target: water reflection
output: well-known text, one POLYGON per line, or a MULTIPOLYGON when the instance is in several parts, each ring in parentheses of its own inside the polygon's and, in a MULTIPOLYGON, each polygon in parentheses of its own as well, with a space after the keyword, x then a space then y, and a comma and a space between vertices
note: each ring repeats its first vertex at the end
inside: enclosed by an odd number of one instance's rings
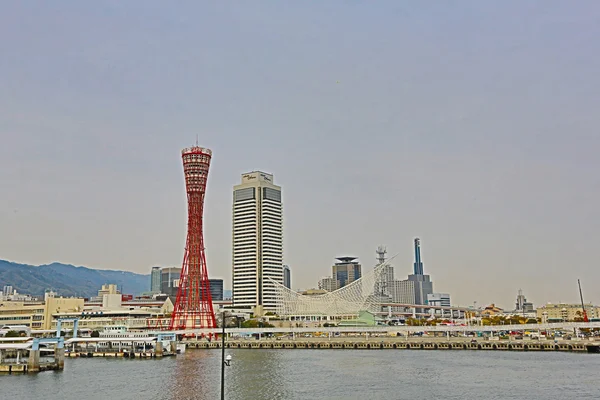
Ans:
MULTIPOLYGON (((282 359, 283 353, 281 350, 232 350, 231 353, 233 358, 231 367, 227 368, 226 393, 228 399, 236 400, 255 399, 284 399, 289 391, 287 387, 288 383, 284 371, 294 366, 286 364, 282 359)), ((288 358, 287 363, 294 362, 288 358)))
MULTIPOLYGON (((256 351, 248 350, 227 349, 225 354, 231 354, 233 358, 230 366, 226 368, 226 398, 231 400, 260 399, 285 399, 285 393, 289 392, 285 378, 282 372, 285 368, 281 361, 281 351, 273 350, 256 351)), ((184 355, 178 356, 177 362, 170 374, 168 399, 188 399, 211 400, 220 398, 220 375, 221 351, 200 351, 188 350, 184 355)))
POLYGON ((170 378, 167 382, 169 386, 168 393, 168 399, 176 400, 187 399, 211 400, 220 398, 220 351, 196 351, 192 350, 186 352, 182 355, 177 356, 177 361, 170 371, 170 378))

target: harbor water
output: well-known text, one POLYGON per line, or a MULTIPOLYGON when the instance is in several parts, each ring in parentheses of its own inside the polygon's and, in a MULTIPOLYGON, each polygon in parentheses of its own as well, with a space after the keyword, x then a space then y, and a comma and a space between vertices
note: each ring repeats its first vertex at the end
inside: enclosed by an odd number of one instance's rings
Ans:
MULTIPOLYGON (((458 399, 462 400, 475 399, 600 399, 600 355, 552 352, 456 351, 330 350, 226 350, 233 358, 231 366, 226 367, 226 396, 227 400, 318 399, 458 399)), ((92 359, 66 359, 64 371, 24 375, 0 375, 0 391, 2 398, 14 400, 38 399, 83 400, 106 399, 184 399, 213 400, 220 397, 220 350, 189 350, 184 354, 163 359, 141 360, 96 358, 92 359)))

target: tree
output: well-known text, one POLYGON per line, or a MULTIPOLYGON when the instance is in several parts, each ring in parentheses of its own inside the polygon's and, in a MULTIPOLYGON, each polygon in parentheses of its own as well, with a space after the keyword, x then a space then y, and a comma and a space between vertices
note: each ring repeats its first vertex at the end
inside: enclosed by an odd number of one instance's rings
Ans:
POLYGON ((406 321, 406 325, 409 326, 421 326, 422 324, 422 323, 420 319, 412 318, 407 318, 406 321))
POLYGON ((267 322, 260 322, 257 320, 248 320, 243 322, 242 321, 241 327, 244 328, 253 328, 264 327, 268 328, 273 327, 275 326, 267 322))
POLYGON ((100 332, 96 330, 92 331, 90 336, 93 338, 98 338, 100 336, 100 332))
POLYGON ((4 337, 20 337, 20 333, 14 330, 7 331, 4 337))

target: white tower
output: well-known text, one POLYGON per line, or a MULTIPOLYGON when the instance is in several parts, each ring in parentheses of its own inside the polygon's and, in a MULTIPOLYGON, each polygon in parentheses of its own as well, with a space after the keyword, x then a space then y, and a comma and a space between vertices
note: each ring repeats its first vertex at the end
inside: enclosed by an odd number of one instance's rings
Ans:
MULTIPOLYGON (((391 286, 394 279, 394 271, 393 266, 389 265, 384 266, 379 279, 376 285, 375 292, 381 295, 391 295, 391 286)), ((382 264, 386 262, 386 258, 387 250, 385 246, 381 245, 376 250, 378 265, 382 264)))

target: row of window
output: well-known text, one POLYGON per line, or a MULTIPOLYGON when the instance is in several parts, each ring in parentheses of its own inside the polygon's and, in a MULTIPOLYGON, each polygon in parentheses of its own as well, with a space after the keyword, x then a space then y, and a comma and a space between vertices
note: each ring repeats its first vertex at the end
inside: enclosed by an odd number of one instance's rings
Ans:
MULTIPOLYGON (((283 243, 281 239, 270 236, 267 237, 263 236, 262 244, 261 248, 273 249, 281 251, 283 247, 283 243)), ((249 242, 251 243, 246 242, 246 243, 234 244, 234 250, 243 250, 251 248, 254 249, 260 246, 256 243, 249 242)))
POLYGON ((243 224, 235 224, 233 227, 233 231, 234 233, 239 232, 243 232, 250 231, 255 232, 257 231, 257 227, 255 223, 247 223, 243 224))
POLYGON ((246 245, 235 245, 233 249, 233 252, 234 256, 238 254, 247 254, 250 252, 254 254, 258 253, 257 252, 257 249, 255 244, 248 244, 246 245))
POLYGON ((242 256, 247 255, 256 255, 257 251, 256 249, 248 248, 236 248, 234 251, 234 257, 242 256))
POLYGON ((247 241, 252 240, 256 241, 256 235, 253 233, 242 233, 244 234, 235 235, 234 239, 237 241, 247 241))
POLYGON ((270 245, 278 247, 282 247, 282 241, 281 237, 273 235, 268 234, 264 234, 262 238, 263 238, 263 246, 267 245, 271 244, 270 245))
POLYGON ((234 210, 232 217, 234 222, 250 220, 255 220, 257 217, 257 213, 255 209, 244 209, 242 210, 234 210))
POLYGON ((263 242, 263 246, 270 245, 278 247, 282 246, 282 240, 281 236, 268 233, 264 233, 262 236, 263 242))
POLYGON ((283 208, 281 204, 268 202, 267 203, 266 201, 261 204, 263 211, 268 211, 278 213, 280 213, 283 208))
POLYGON ((277 228, 281 228, 283 225, 283 221, 282 223, 281 219, 275 218, 263 218, 262 223, 264 225, 268 225, 273 226, 277 228))
POLYGON ((281 258, 283 252, 281 247, 277 248, 271 247, 265 247, 267 246, 263 247, 263 254, 268 255, 276 256, 281 258))
POLYGON ((253 236, 249 237, 235 237, 233 243, 236 244, 242 244, 250 242, 256 243, 257 241, 257 240, 256 236, 253 236))
POLYGON ((251 226, 256 226, 257 224, 256 220, 255 219, 249 220, 251 219, 245 219, 243 220, 237 221, 232 224, 234 225, 232 225, 234 229, 236 228, 250 225, 251 226))
MULTIPOLYGON (((233 227, 236 227, 250 224, 254 225, 258 225, 259 223, 255 217, 250 218, 250 217, 235 219, 232 224, 233 227)), ((272 226, 276 228, 280 228, 284 225, 280 219, 264 218, 260 222, 263 226, 265 225, 272 226)))
POLYGON ((233 226, 238 225, 241 223, 252 223, 256 224, 257 218, 256 213, 246 215, 237 217, 233 219, 233 226))
POLYGON ((276 223, 281 223, 282 219, 282 218, 281 214, 277 214, 270 212, 263 212, 262 215, 263 220, 267 221, 270 220, 274 221, 276 223))
POLYGON ((235 249, 233 253, 233 256, 234 260, 241 259, 247 259, 251 258, 255 260, 257 256, 257 251, 255 250, 242 249, 242 250, 235 249))
POLYGON ((195 176, 204 177, 209 173, 204 169, 202 168, 186 168, 184 172, 187 179, 195 176))
POLYGON ((0 315, 8 314, 13 315, 25 314, 29 315, 34 314, 44 314, 44 309, 40 310, 38 309, 34 310, 30 309, 12 310, 1 310, 0 308, 0 315))
POLYGON ((248 201, 250 202, 239 202, 234 204, 233 209, 233 215, 236 216, 243 213, 252 213, 256 214, 257 204, 252 201, 248 201))
POLYGON ((0 321, 16 321, 31 320, 31 316, 10 316, 6 317, 0 317, 0 321))
POLYGON ((202 149, 206 151, 206 153, 195 153, 197 152, 192 153, 186 152, 187 149, 182 152, 182 157, 184 162, 200 162, 209 163, 211 158, 210 154, 210 150, 206 149, 202 149))
POLYGON ((282 231, 281 227, 277 227, 267 226, 263 225, 261 232, 264 236, 264 234, 275 236, 278 237, 282 236, 282 231))

